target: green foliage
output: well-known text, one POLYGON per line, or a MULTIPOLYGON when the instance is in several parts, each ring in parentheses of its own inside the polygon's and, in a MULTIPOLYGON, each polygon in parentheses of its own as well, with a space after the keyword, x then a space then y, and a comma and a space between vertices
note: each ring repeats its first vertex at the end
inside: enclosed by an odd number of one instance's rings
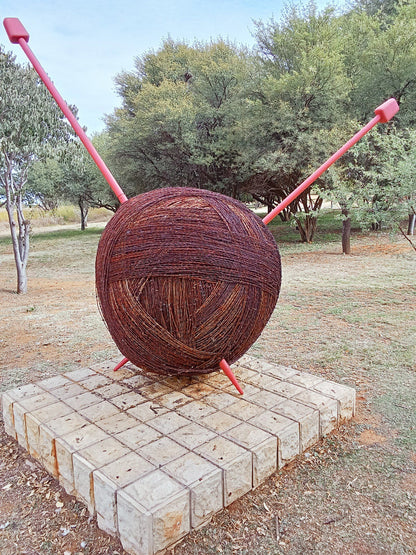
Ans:
POLYGON ((118 88, 123 100, 122 108, 117 110, 107 120, 114 163, 129 194, 136 194, 156 187, 173 186, 189 186, 213 189, 236 195, 240 176, 239 152, 233 134, 241 113, 239 102, 249 74, 250 63, 247 54, 234 47, 221 41, 209 44, 197 44, 193 47, 167 40, 159 51, 146 54, 143 58, 136 60, 136 68, 133 73, 121 73, 117 79, 118 88))
POLYGON ((3 51, 0 46, 0 171, 3 187, 6 173, 6 165, 8 160, 13 166, 13 174, 15 178, 26 177, 28 167, 36 160, 45 156, 49 153, 51 148, 59 148, 60 141, 68 141, 69 127, 64 123, 62 115, 47 91, 32 69, 18 65, 12 55, 3 51))
POLYGON ((28 170, 38 160, 46 157, 52 148, 57 152, 64 149, 70 138, 69 127, 63 122, 63 117, 44 86, 40 81, 32 69, 16 64, 14 57, 0 48, 0 196, 4 201, 8 215, 18 278, 17 289, 18 293, 25 293, 27 289, 26 267, 29 253, 29 239, 30 223, 25 219, 23 211, 23 202, 25 198, 28 170))
MULTIPOLYGON (((59 202, 63 201, 75 204, 79 207, 81 214, 81 226, 85 229, 89 207, 106 208, 114 212, 120 204, 95 164, 83 146, 79 141, 75 141, 68 145, 64 156, 58 158, 54 156, 35 163, 29 172, 26 199, 27 203, 38 205, 47 210, 56 210, 59 202)), ((94 136, 92 142, 103 158, 108 158, 108 142, 106 133, 94 136)))
POLYGON ((416 133, 412 131, 401 132, 393 128, 382 128, 364 138, 350 151, 346 154, 342 164, 330 170, 333 185, 326 190, 323 194, 332 200, 337 200, 348 213, 354 213, 362 228, 371 228, 375 230, 385 228, 391 229, 397 226, 411 211, 411 206, 415 204, 416 186, 415 180, 416 164, 416 133))
POLYGON ((353 81, 353 89, 350 96, 351 112, 361 119, 368 117, 381 100, 394 96, 402 108, 394 120, 405 128, 415 124, 416 91, 416 1, 396 2, 394 10, 378 11, 371 15, 361 11, 352 11, 343 18, 343 32, 345 39, 346 68, 353 81))

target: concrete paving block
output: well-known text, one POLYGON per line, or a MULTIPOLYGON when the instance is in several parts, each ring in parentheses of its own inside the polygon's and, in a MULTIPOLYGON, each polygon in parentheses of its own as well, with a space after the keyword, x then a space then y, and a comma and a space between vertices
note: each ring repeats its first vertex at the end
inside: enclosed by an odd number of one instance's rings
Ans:
POLYGON ((226 413, 236 417, 243 421, 246 421, 255 416, 260 414, 266 410, 265 408, 261 406, 243 399, 239 399, 238 401, 224 408, 223 411, 226 413))
POLYGON ((297 372, 295 369, 276 364, 270 363, 272 364, 268 364, 264 372, 273 377, 280 380, 285 381, 297 372))
POLYGON ((296 396, 305 393, 306 389, 295 384, 290 383, 286 381, 276 380, 275 382, 268 384, 268 390, 281 396, 287 398, 292 398, 296 396))
POLYGON ((88 390, 93 391, 100 387, 113 384, 111 380, 105 376, 98 374, 90 376, 83 380, 80 380, 79 383, 81 386, 88 390))
POLYGON ((39 440, 40 442, 40 426, 42 423, 46 423, 62 416, 66 416, 74 412, 74 410, 63 402, 56 402, 56 403, 46 406, 30 413, 26 413, 25 417, 26 421, 26 434, 29 453, 35 458, 39 460, 41 459, 39 440))
POLYGON ((117 359, 108 364, 105 368, 103 367, 97 369, 97 372, 107 377, 113 381, 121 383, 125 380, 135 376, 137 372, 137 368, 132 368, 129 363, 124 366, 118 370, 114 372, 114 368, 119 364, 121 360, 117 359))
POLYGON ((118 534, 116 497, 117 485, 98 470, 92 472, 93 480, 93 494, 98 527, 108 533, 114 535, 118 534))
POLYGON ((223 507, 223 486, 222 473, 221 469, 194 453, 187 453, 187 454, 169 463, 163 467, 163 471, 167 473, 190 490, 191 496, 191 527, 196 528, 200 526, 223 507))
POLYGON ((54 432, 44 425, 39 425, 39 434, 38 453, 40 457, 40 460, 45 469, 53 476, 58 479, 58 469, 56 456, 55 441, 55 436, 54 432))
POLYGON ((28 451, 29 447, 27 439, 26 426, 26 414, 37 409, 51 404, 57 400, 47 392, 42 393, 34 396, 22 398, 13 403, 13 419, 16 436, 20 445, 28 451))
POLYGON ((130 449, 112 437, 110 437, 84 448, 73 454, 74 487, 76 497, 87 505, 90 514, 95 514, 95 508, 93 471, 98 469, 128 454, 130 449))
POLYGON ((254 403, 258 405, 267 409, 270 409, 285 400, 285 397, 269 391, 263 390, 249 397, 250 402, 254 403))
POLYGON ((258 358, 247 355, 247 356, 241 358, 238 362, 245 366, 254 371, 258 374, 265 373, 269 368, 273 368, 273 364, 268 362, 263 359, 258 358))
POLYGON ((242 422, 242 421, 222 411, 218 411, 202 418, 199 421, 202 426, 206 427, 219 434, 237 426, 242 422))
POLYGON ((253 456, 253 487, 260 485, 263 481, 277 470, 277 463, 278 447, 277 438, 261 429, 245 422, 223 434, 228 438, 237 443, 251 452, 253 456))
POLYGON ((119 408, 125 411, 138 405, 147 402, 147 399, 138 393, 134 391, 130 391, 121 395, 111 398, 111 402, 119 408))
POLYGON ((89 391, 84 390, 83 392, 79 394, 69 398, 65 398, 65 403, 71 407, 75 410, 79 411, 87 407, 100 403, 102 400, 100 397, 89 391))
POLYGON ((95 394, 107 400, 111 399, 130 392, 129 388, 121 384, 112 382, 110 384, 99 387, 95 390, 95 394))
POLYGON ((140 452, 140 450, 143 446, 148 444, 161 438, 163 434, 143 423, 140 423, 135 426, 119 433, 114 436, 116 439, 133 450, 140 452))
POLYGON ((293 397, 293 400, 298 401, 318 410, 320 414, 320 437, 324 436, 331 432, 336 426, 338 422, 338 401, 322 394, 317 392, 305 389, 302 393, 300 393, 293 397))
POLYGON ((196 383, 200 382, 198 375, 188 375, 184 375, 168 376, 163 377, 161 381, 165 384, 170 387, 175 391, 180 391, 189 386, 196 383))
POLYGON ((37 384, 43 389, 47 391, 50 391, 57 388, 68 384, 71 383, 70 380, 63 375, 58 375, 53 377, 42 380, 37 384))
POLYGON ((195 400, 199 400, 217 391, 213 387, 203 382, 196 382, 182 389, 182 393, 193 398, 195 400))
MULTIPOLYGON (((223 391, 219 391, 221 392, 216 392, 211 394, 205 398, 205 403, 215 408, 220 410, 234 403, 235 403, 238 394, 236 395, 223 391)), ((236 391, 234 387, 233 385, 234 391, 236 391)), ((226 384, 228 387, 229 383, 226 384)))
POLYGON ((56 477, 59 475, 56 454, 55 439, 66 434, 76 430, 80 430, 90 424, 89 422, 76 412, 72 412, 67 415, 62 416, 53 420, 41 423, 39 427, 39 449, 40 459, 43 465, 49 473, 56 477))
POLYGON ((247 383, 249 382, 249 378, 257 375, 257 372, 248 368, 243 365, 240 364, 240 360, 238 362, 234 369, 237 380, 247 383))
POLYGON ((148 385, 154 382, 154 378, 149 375, 139 374, 135 374, 133 375, 123 379, 120 383, 121 383, 131 388, 140 389, 143 385, 148 385))
POLYGON ((266 431, 277 437, 279 441, 278 446, 278 464, 279 468, 285 465, 292 460, 300 453, 300 435, 299 424, 290 419, 271 411, 267 411, 249 420, 249 423, 266 431))
POLYGON ((174 460, 187 453, 188 450, 168 437, 165 436, 160 439, 153 442, 142 447, 140 451, 141 455, 155 466, 158 467, 162 466, 174 460))
POLYGON ((114 415, 119 414, 119 409, 115 405, 110 402, 103 400, 99 403, 80 409, 79 412, 81 415, 93 422, 97 422, 103 419, 108 418, 114 415))
MULTIPOLYGON (((118 358, 114 358, 101 362, 96 363, 89 366, 89 370, 95 374, 97 373, 104 374, 109 373, 107 374, 114 375, 118 373, 114 371, 114 367, 120 362, 122 357, 121 356, 118 358)), ((122 369, 126 368, 125 365, 122 369)))
POLYGON ((248 451, 235 443, 223 437, 217 437, 196 448, 195 452, 213 463, 223 470, 224 507, 232 503, 232 502, 246 493, 252 488, 252 454, 248 451))
POLYGON ((247 383, 258 387, 262 389, 266 387, 269 382, 273 381, 274 378, 267 374, 259 372, 253 372, 252 375, 244 379, 244 383, 247 383))
POLYGON ((88 446, 108 438, 107 434, 92 423, 77 430, 71 432, 55 439, 55 447, 58 469, 59 479, 64 478, 68 483, 72 484, 72 489, 74 489, 74 478, 72 458, 72 454, 88 446))
POLYGON ((300 371, 297 371, 286 379, 288 382, 307 388, 311 388, 317 384, 323 381, 323 378, 315 375, 300 371))
POLYGON ((313 385, 313 389, 329 397, 338 401, 338 417, 340 421, 352 418, 355 413, 355 392, 352 388, 330 381, 325 380, 313 385))
MULTIPOLYGON (((246 383, 242 383, 242 388, 244 393, 242 398, 243 398, 249 401, 251 396, 263 391, 262 389, 256 386, 246 383)), ((241 396, 237 398, 241 399, 241 396)))
POLYGON ((258 358, 251 355, 247 353, 246 353, 242 356, 241 356, 237 363, 238 366, 243 366, 247 365, 249 369, 251 366, 258 358))
POLYGON ((153 522, 152 513, 146 509, 139 503, 134 495, 129 495, 121 490, 117 494, 117 523, 118 535, 123 547, 126 552, 135 555, 154 555, 153 528, 153 522))
POLYGON ((216 372, 212 372, 212 373, 200 376, 200 381, 205 383, 214 388, 221 390, 230 384, 230 379, 221 371, 216 372))
POLYGON ((212 406, 208 405, 202 401, 194 400, 185 405, 181 406, 176 409, 176 412, 189 419, 189 420, 198 422, 202 417, 215 413, 216 409, 212 406))
POLYGON ((319 440, 320 424, 320 416, 318 410, 291 399, 285 399, 282 403, 274 407, 272 411, 298 422, 300 426, 300 451, 303 452, 319 440))
POLYGON ((160 405, 170 410, 175 410, 184 405, 192 401, 192 398, 186 395, 179 391, 172 391, 172 392, 159 396, 157 400, 160 405))
POLYGON ((96 373, 92 367, 90 368, 82 368, 72 371, 64 373, 63 376, 64 376, 73 382, 78 382, 87 379, 88 377, 96 375, 96 373))
POLYGON ((93 479, 95 506, 99 527, 108 532, 113 534, 118 532, 117 516, 116 495, 117 490, 131 483, 155 469, 155 467, 136 453, 132 452, 106 465, 98 470, 93 471, 93 479))
POLYGON ((170 438, 186 448, 191 450, 200 445, 207 442, 217 436, 215 432, 204 427, 200 425, 195 422, 192 422, 186 426, 178 429, 174 431, 170 434, 170 438))
POLYGON ((120 539, 124 548, 133 553, 151 555, 164 549, 181 539, 184 535, 190 531, 190 512, 189 491, 178 483, 165 473, 159 470, 155 471, 139 479, 117 493, 118 515, 118 523, 120 539))
POLYGON ((50 392, 59 400, 65 400, 72 397, 85 393, 87 391, 77 383, 69 382, 71 383, 58 387, 50 392))
POLYGON ((10 393, 7 392, 2 394, 2 410, 4 426, 6 433, 15 439, 17 438, 14 422, 13 404, 14 400, 10 393))
POLYGON ((161 396, 174 391, 169 387, 165 384, 160 382, 156 382, 146 385, 142 386, 140 389, 140 393, 145 397, 150 400, 156 399, 161 396))
POLYGON ((7 391, 7 394, 14 400, 18 400, 25 399, 36 396, 40 394, 44 393, 45 390, 40 387, 36 384, 28 384, 21 386, 19 386, 11 390, 7 391))
POLYGON ((189 424, 189 420, 173 411, 169 411, 154 418, 148 421, 148 425, 154 428, 165 435, 168 435, 172 432, 176 430, 189 424))
POLYGON ((104 430, 107 434, 111 435, 115 435, 121 432, 132 428, 138 424, 138 420, 128 414, 123 412, 119 412, 119 413, 103 419, 96 421, 97 426, 104 430))
POLYGON ((138 405, 128 410, 127 409, 127 413, 134 417, 142 422, 146 422, 162 414, 168 413, 168 409, 160 405, 156 402, 152 401, 148 401, 138 405))

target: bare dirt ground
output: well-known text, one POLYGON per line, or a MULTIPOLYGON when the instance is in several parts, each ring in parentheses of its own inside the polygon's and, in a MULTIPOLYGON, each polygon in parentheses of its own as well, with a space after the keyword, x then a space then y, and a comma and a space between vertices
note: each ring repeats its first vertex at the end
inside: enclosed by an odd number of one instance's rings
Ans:
MULTIPOLYGON (((256 489, 223 511, 204 528, 192 533, 173 550, 176 555, 205 554, 416 554, 416 370, 415 359, 416 331, 416 255, 404 240, 383 235, 357 236, 353 237, 353 256, 341 256, 339 243, 317 242, 312 245, 281 243, 284 282, 275 314, 250 353, 356 387, 358 408, 355 418, 256 489)), ((95 228, 83 234, 67 229, 33 236, 29 270, 29 293, 23 297, 15 294, 15 273, 10 242, 0 238, 0 391, 116 356, 117 352, 96 309, 94 285, 94 259, 99 233, 95 228)), ((124 554, 120 542, 100 531, 81 503, 66 494, 58 484, 6 434, 0 424, 0 554, 124 554)))

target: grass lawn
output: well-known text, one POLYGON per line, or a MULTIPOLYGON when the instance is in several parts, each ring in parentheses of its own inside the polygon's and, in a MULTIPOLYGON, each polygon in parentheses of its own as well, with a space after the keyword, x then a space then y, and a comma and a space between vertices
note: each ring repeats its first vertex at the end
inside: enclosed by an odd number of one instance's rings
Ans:
MULTIPOLYGON (((222 554, 405 554, 416 553, 416 254, 404 239, 383 234, 352 234, 352 256, 341 255, 340 220, 325 214, 313 244, 300 244, 296 231, 274 219, 271 228, 282 254, 283 282, 280 298, 270 321, 249 354, 297 368, 355 387, 359 407, 353 421, 333 433, 286 468, 216 516, 208 526, 189 535, 174 551, 175 555, 222 554)), ((94 260, 101 229, 95 228, 83 232, 63 228, 59 231, 38 233, 33 236, 28 273, 29 294, 20 297, 14 293, 16 279, 10 239, 0 237, 1 282, 0 343, 1 391, 119 355, 96 308, 94 284, 94 260)), ((0 429, 0 552, 4 555, 19 553, 85 553, 98 555, 124 553, 119 543, 99 530, 81 505, 69 496, 0 429)))

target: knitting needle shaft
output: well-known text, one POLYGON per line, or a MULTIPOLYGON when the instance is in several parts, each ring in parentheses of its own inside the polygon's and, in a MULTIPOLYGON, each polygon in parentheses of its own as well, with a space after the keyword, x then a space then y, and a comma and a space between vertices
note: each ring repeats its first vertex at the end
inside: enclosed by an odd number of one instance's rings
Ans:
POLYGON ((73 128, 98 167, 102 174, 117 197, 120 203, 127 201, 127 197, 96 150, 92 143, 49 77, 37 59, 28 45, 29 35, 18 18, 6 18, 4 21, 4 26, 11 42, 19 44, 30 61, 41 79, 44 83, 73 128))
POLYGON ((375 110, 375 117, 368 123, 348 141, 335 153, 289 195, 263 219, 263 223, 267 224, 291 203, 315 181, 337 160, 348 150, 355 144, 379 122, 384 123, 390 120, 396 114, 399 109, 397 102, 394 98, 390 98, 375 110))

